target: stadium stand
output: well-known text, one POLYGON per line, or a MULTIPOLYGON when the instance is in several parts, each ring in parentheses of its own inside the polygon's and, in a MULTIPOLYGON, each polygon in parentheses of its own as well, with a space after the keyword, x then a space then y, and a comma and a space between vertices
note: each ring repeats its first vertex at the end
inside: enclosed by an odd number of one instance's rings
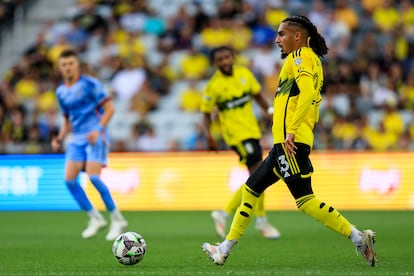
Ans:
MULTIPOLYGON (((237 62, 249 66, 262 84, 267 99, 271 101, 278 81, 277 76, 282 61, 278 50, 274 43, 276 25, 286 16, 300 12, 310 17, 326 39, 331 52, 323 59, 327 84, 319 122, 316 132, 315 149, 320 150, 414 150, 414 62, 414 6, 411 0, 365 0, 361 1, 341 0, 330 1, 324 0, 307 1, 303 0, 175 0, 139 0, 74 0, 56 1, 38 0, 34 1, 12 1, 23 5, 30 2, 31 11, 38 12, 24 20, 26 25, 35 25, 39 28, 24 40, 19 35, 19 43, 3 40, 2 47, 13 47, 13 43, 22 48, 16 61, 3 71, 0 91, 1 153, 25 153, 50 152, 49 139, 56 131, 61 119, 53 92, 60 79, 55 66, 57 55, 66 47, 76 48, 81 54, 83 71, 101 78, 113 98, 117 112, 111 123, 112 151, 142 151, 197 150, 204 149, 203 136, 200 130, 200 113, 194 110, 200 93, 213 70, 207 59, 212 47, 224 44, 237 49, 237 62), (52 5, 54 18, 46 17, 40 22, 40 5, 52 5), (58 1, 60 6, 50 4, 58 1)), ((268 149, 271 145, 269 121, 257 110, 264 133, 263 146, 268 149)), ((0 18, 3 10, 4 5, 0 5, 0 18)), ((10 30, 10 38, 17 31, 10 30)), ((7 28, 2 19, 2 29, 7 28)))

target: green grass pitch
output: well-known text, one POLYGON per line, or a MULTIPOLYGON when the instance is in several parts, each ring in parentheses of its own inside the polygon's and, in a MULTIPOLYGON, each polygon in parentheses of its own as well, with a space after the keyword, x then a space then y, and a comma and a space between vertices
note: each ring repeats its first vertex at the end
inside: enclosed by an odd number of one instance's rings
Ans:
POLYGON ((145 258, 136 266, 123 266, 116 261, 111 251, 112 242, 104 241, 106 229, 90 240, 81 239, 80 233, 86 225, 87 219, 83 212, 0 212, 0 245, 0 275, 172 275, 176 276, 189 275, 344 275, 414 275, 414 224, 413 213, 409 211, 348 211, 343 213, 350 221, 362 229, 371 227, 377 234, 377 242, 378 266, 374 268, 368 266, 363 259, 355 254, 355 249, 350 241, 331 231, 299 211, 268 212, 269 219, 282 231, 282 237, 278 240, 266 240, 250 225, 245 235, 230 255, 225 266, 221 267, 213 264, 201 250, 202 243, 207 241, 213 243, 220 241, 215 234, 209 211, 180 211, 158 212, 147 211, 143 212, 124 212, 130 224, 127 230, 139 232, 147 240, 148 248, 145 258))

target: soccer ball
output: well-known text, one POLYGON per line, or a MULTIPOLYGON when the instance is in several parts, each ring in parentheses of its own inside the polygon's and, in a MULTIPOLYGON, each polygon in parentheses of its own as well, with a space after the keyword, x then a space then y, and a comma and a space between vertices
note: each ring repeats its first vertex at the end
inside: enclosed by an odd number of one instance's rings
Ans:
POLYGON ((126 265, 134 265, 140 262, 143 258, 145 254, 147 245, 143 237, 139 234, 135 232, 126 232, 119 235, 115 240, 112 246, 112 250, 115 257, 119 263, 126 265))

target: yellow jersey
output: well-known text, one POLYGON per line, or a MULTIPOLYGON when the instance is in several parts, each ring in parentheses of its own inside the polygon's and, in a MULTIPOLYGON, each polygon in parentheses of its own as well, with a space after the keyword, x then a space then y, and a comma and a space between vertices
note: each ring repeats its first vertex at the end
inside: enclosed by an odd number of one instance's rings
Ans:
POLYGON ((291 53, 287 56, 284 64, 281 69, 278 86, 274 100, 274 108, 272 132, 275 144, 284 142, 287 133, 291 133, 295 134, 295 142, 307 144, 312 148, 314 139, 313 129, 319 118, 319 106, 322 101, 321 92, 323 85, 323 70, 321 61, 311 48, 303 47, 291 53))
POLYGON ((201 112, 210 113, 216 108, 219 110, 219 120, 221 127, 223 138, 228 146, 233 146, 247 139, 260 139, 261 135, 259 126, 253 110, 252 96, 259 94, 261 90, 261 86, 250 70, 245 67, 233 65, 233 76, 228 76, 217 70, 207 84, 203 94, 201 105, 201 112))

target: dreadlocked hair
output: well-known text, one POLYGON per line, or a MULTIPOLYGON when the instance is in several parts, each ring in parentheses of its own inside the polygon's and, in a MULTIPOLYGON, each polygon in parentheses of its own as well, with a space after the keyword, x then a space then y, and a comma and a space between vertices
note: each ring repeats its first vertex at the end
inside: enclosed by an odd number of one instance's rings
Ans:
POLYGON ((300 15, 295 15, 287 18, 282 21, 283 22, 287 22, 290 24, 296 25, 300 27, 305 29, 308 33, 310 38, 308 42, 309 46, 317 55, 321 57, 327 54, 329 49, 326 44, 325 40, 318 32, 316 27, 306 16, 300 15))

